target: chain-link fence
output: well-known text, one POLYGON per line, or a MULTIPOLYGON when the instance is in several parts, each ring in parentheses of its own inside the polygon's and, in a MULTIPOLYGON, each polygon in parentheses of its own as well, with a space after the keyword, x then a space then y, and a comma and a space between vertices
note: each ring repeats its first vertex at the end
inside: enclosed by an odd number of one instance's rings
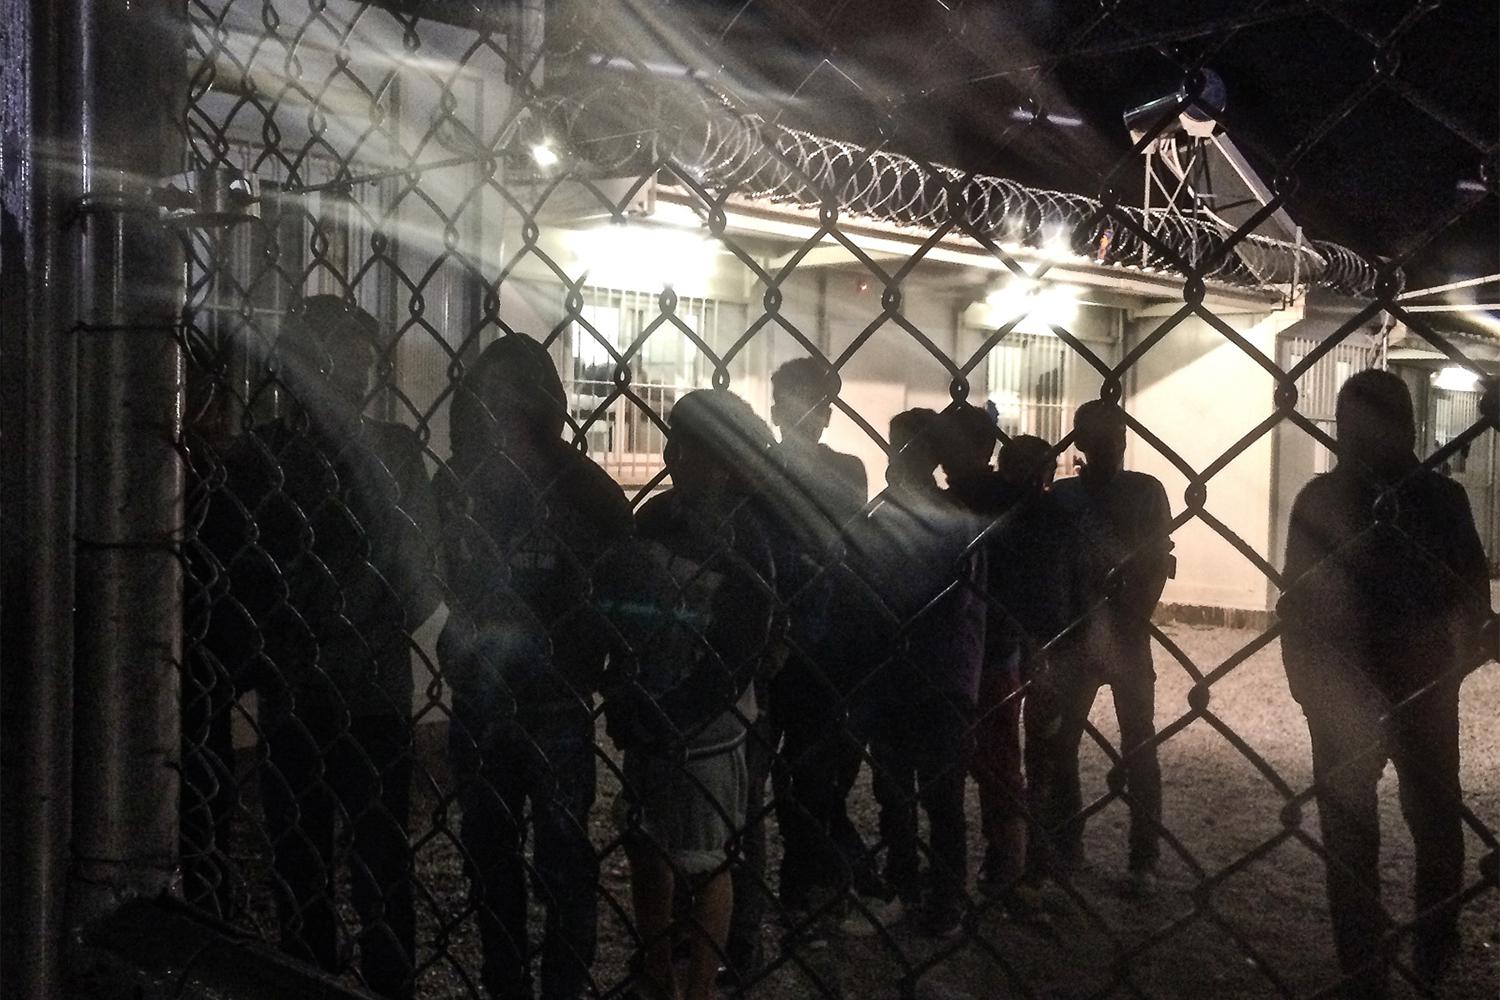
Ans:
POLYGON ((1496 128, 1467 125, 1400 59, 1405 51, 1494 43, 1426 3, 1394 16, 1339 4, 1241 5, 1207 20, 1102 3, 1043 52, 992 48, 1004 24, 958 4, 922 13, 909 64, 930 77, 895 81, 842 54, 862 15, 902 46, 894 5, 715 5, 191 0, 186 132, 191 170, 232 168, 256 184, 238 222, 187 227, 186 394, 180 849, 187 900, 385 996, 1206 996, 1384 995, 1384 989, 1488 997, 1497 985, 1496 688, 1485 554, 1495 525, 1487 334, 1415 312, 1406 287, 1461 227, 1495 208, 1496 128), (1375 102, 1393 102, 1468 151, 1473 177, 1416 236, 1376 257, 1306 234, 1287 216, 1303 166, 1350 141, 1381 138, 1375 102), (966 88, 1000 79, 1017 96, 984 137, 993 161, 1068 127, 1054 100, 1072 75, 1125 53, 1152 61, 1168 95, 1129 118, 1130 143, 1080 170, 1098 184, 1073 194, 942 161, 933 123, 966 88), (1279 31, 1357 52, 1305 102, 1275 155, 1239 153, 1233 98, 1213 71, 1279 31), (775 87, 773 48, 838 86, 775 87), (1380 771, 1393 759, 1408 838, 1380 771))

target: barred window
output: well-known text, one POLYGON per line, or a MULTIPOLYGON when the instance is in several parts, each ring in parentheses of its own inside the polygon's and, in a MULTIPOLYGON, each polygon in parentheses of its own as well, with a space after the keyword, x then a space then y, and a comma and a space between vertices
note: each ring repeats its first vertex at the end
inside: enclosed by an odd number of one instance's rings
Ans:
MULTIPOLYGON (((629 491, 649 484, 662 470, 666 437, 661 424, 669 419, 674 402, 689 392, 711 385, 712 365, 693 338, 717 352, 727 348, 744 329, 745 305, 715 299, 685 296, 678 298, 671 313, 676 322, 666 320, 659 293, 585 286, 580 322, 571 323, 564 380, 573 419, 585 427, 586 452, 629 491), (629 362, 630 389, 640 402, 615 392, 617 357, 633 349, 629 362)), ((743 353, 732 367, 735 382, 765 378, 763 351, 743 353)))

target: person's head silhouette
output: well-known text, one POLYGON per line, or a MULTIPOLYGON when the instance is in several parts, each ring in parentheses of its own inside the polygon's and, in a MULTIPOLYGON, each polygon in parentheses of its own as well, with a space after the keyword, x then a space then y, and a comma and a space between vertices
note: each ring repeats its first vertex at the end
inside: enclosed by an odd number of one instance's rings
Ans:
POLYGON ((1091 400, 1078 407, 1074 418, 1075 445, 1085 458, 1083 474, 1091 479, 1107 481, 1123 469, 1126 439, 1126 422, 1124 413, 1117 404, 1103 400, 1091 400))
POLYGON ((306 299, 286 316, 277 344, 281 370, 298 404, 319 409, 331 408, 345 412, 362 410, 369 389, 370 378, 380 352, 379 324, 372 315, 335 295, 317 295, 306 299))
POLYGON ((1053 448, 1046 440, 1033 435, 1015 435, 1002 446, 999 457, 999 470, 1004 479, 1012 486, 1030 492, 1041 493, 1050 489, 1056 472, 1056 460, 1053 448))
POLYGON ((842 389, 840 375, 816 359, 808 357, 791 360, 781 365, 771 376, 772 397, 771 420, 781 430, 783 441, 794 440, 816 445, 831 422, 832 401, 842 389))
POLYGON ((1392 372, 1368 368, 1350 377, 1339 391, 1336 406, 1337 439, 1341 460, 1348 459, 1378 474, 1396 471, 1413 462, 1416 431, 1411 396, 1404 381, 1392 372))
POLYGON ((941 416, 939 447, 942 467, 950 482, 983 474, 989 469, 990 458, 994 451, 997 438, 995 425, 984 409, 965 403, 959 403, 944 412, 941 416))
POLYGON ((918 487, 924 488, 935 487, 933 475, 939 464, 937 437, 939 416, 935 411, 925 408, 914 408, 898 414, 891 420, 889 432, 891 450, 887 472, 887 483, 893 486, 918 487))
POLYGON ((513 332, 486 346, 466 372, 455 390, 450 412, 450 432, 455 455, 489 447, 511 449, 535 447, 560 440, 566 421, 566 394, 549 352, 538 340, 513 332))
POLYGON ((726 389, 694 390, 675 402, 670 414, 668 440, 663 455, 674 487, 696 501, 711 504, 748 491, 765 477, 767 468, 766 455, 774 443, 769 428, 744 400, 726 389))

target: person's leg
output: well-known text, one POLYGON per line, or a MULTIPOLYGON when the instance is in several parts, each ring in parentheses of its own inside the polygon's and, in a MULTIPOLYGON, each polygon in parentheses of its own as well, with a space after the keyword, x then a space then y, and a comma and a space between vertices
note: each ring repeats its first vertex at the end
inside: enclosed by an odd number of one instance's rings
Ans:
POLYGON ((1023 705, 1023 740, 1024 773, 1027 792, 1026 805, 1029 812, 1025 861, 1025 872, 1028 880, 1037 881, 1046 875, 1051 841, 1050 833, 1058 825, 1056 800, 1058 746, 1061 723, 1058 699, 1050 686, 1034 680, 1027 692, 1023 705))
POLYGON ((887 729, 872 740, 872 791, 878 807, 878 826, 880 838, 886 852, 884 878, 891 891, 908 904, 915 904, 920 899, 920 866, 915 772, 908 747, 903 746, 899 733, 887 729))
POLYGON ((1461 808, 1462 794, 1459 778, 1458 701, 1456 688, 1437 689, 1400 710, 1396 721, 1393 760, 1398 774, 1402 811, 1413 838, 1416 857, 1414 896, 1416 913, 1425 914, 1415 933, 1415 964, 1419 973, 1430 980, 1440 974, 1455 944, 1463 877, 1464 845, 1461 808))
POLYGON ((1079 769, 1080 748, 1089 714, 1100 685, 1098 678, 1081 671, 1076 664, 1063 665, 1055 679, 1053 688, 1057 710, 1057 730, 1047 748, 1052 758, 1047 769, 1053 780, 1046 783, 1047 800, 1041 816, 1044 864, 1047 870, 1054 873, 1076 866, 1084 860, 1083 838, 1084 820, 1080 817, 1083 807, 1079 769))
POLYGON ((746 827, 738 839, 738 856, 731 870, 734 903, 726 951, 729 967, 742 976, 753 972, 763 961, 762 935, 768 892, 766 885, 766 785, 776 751, 779 734, 771 711, 763 711, 747 734, 745 747, 748 782, 746 827))
POLYGON ((538 772, 531 777, 535 863, 546 912, 546 926, 541 969, 541 1000, 579 1000, 590 984, 590 970, 596 953, 599 863, 589 832, 589 822, 596 791, 596 767, 593 752, 591 716, 559 718, 557 724, 532 733, 545 760, 537 760, 538 772))
POLYGON ((486 732, 485 713, 456 699, 449 737, 450 759, 462 814, 460 840, 480 933, 482 954, 481 977, 487 992, 496 999, 530 992, 529 960, 526 927, 527 888, 523 853, 524 841, 520 824, 524 799, 525 759, 492 732, 486 732))
POLYGON ((1129 868, 1132 873, 1153 872, 1159 858, 1159 829, 1162 817, 1161 773, 1156 748, 1150 745, 1156 734, 1154 719, 1154 698, 1155 676, 1149 667, 1149 649, 1145 652, 1147 663, 1132 663, 1130 670, 1111 681, 1112 694, 1120 730, 1121 752, 1125 762, 1126 788, 1130 799, 1129 868))
POLYGON ((326 780, 322 746, 333 726, 328 714, 305 709, 296 717, 270 722, 264 731, 269 761, 261 776, 262 795, 276 876, 275 886, 282 948, 291 954, 334 973, 338 971, 337 927, 334 906, 333 854, 335 803, 326 780))
POLYGON ((643 994, 646 1000, 676 1000, 679 996, 672 958, 672 919, 675 879, 670 860, 645 835, 626 836, 625 847, 631 871, 631 892, 636 932, 640 942, 640 975, 644 982, 643 994))
POLYGON ((684 1000, 712 1000, 715 996, 715 978, 728 933, 733 907, 733 883, 728 871, 722 870, 712 874, 695 889, 692 945, 687 977, 683 994, 684 1000))
POLYGON ((805 659, 793 656, 768 686, 770 709, 781 743, 772 765, 776 813, 783 846, 779 892, 782 905, 789 909, 804 910, 811 905, 811 895, 818 877, 819 816, 808 772, 815 768, 816 742, 819 737, 805 659))
POLYGON ((1004 890, 1021 876, 1026 856, 1025 781, 1022 771, 1020 734, 1022 701, 1014 662, 990 664, 982 678, 979 704, 975 719, 972 769, 978 788, 982 829, 987 848, 981 874, 981 885, 989 890, 1004 890))
POLYGON ((1379 899, 1379 826, 1377 786, 1385 761, 1384 748, 1369 746, 1381 739, 1373 723, 1362 725, 1341 714, 1326 719, 1309 716, 1315 786, 1326 859, 1328 901, 1340 967, 1350 980, 1348 992, 1352 996, 1383 997, 1387 975, 1381 952, 1381 940, 1390 925, 1379 899))
POLYGON ((961 911, 967 877, 967 824, 965 810, 965 794, 969 760, 969 737, 971 718, 969 707, 952 704, 940 695, 933 695, 918 711, 922 735, 917 760, 917 774, 922 807, 928 818, 930 842, 929 895, 926 908, 945 919, 961 911))
POLYGON ((846 871, 848 884, 860 895, 879 896, 884 890, 868 844, 849 812, 849 799, 864 760, 864 747, 847 723, 840 722, 842 738, 831 751, 835 792, 829 824, 829 832, 841 859, 841 870, 846 871))
POLYGON ((801 709, 786 722, 784 744, 795 811, 798 815, 796 847, 801 859, 797 867, 800 891, 807 905, 820 907, 841 896, 850 880, 842 843, 835 837, 848 835, 836 832, 837 817, 845 811, 843 777, 848 752, 833 692, 823 686, 805 689, 801 709))
POLYGON ((415 953, 415 922, 413 857, 407 830, 413 769, 410 721, 393 713, 352 719, 350 732, 335 754, 339 772, 336 787, 352 831, 351 878, 354 904, 360 919, 361 969, 368 989, 380 995, 393 998, 411 997, 414 991, 415 953))

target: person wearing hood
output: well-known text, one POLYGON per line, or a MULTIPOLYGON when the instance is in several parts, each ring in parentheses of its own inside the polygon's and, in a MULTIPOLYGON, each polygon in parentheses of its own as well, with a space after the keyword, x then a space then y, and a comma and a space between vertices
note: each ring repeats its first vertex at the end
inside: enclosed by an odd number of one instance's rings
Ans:
POLYGON ((1491 617, 1487 563, 1463 487, 1421 465, 1413 452, 1415 425, 1410 394, 1399 376, 1372 368, 1352 376, 1341 389, 1336 402, 1338 464, 1303 488, 1292 507, 1279 612, 1283 660, 1291 693, 1304 711, 1311 739, 1316 797, 1327 863, 1327 893, 1347 996, 1363 998, 1386 996, 1388 955, 1383 944, 1392 923, 1380 903, 1380 842, 1377 785, 1388 760, 1396 767, 1403 811, 1416 853, 1414 970, 1430 984, 1455 952, 1464 855, 1459 759, 1458 695, 1462 676, 1492 655, 1481 641, 1491 617))
POLYGON ((282 416, 243 435, 225 457, 225 479, 205 527, 227 570, 227 589, 214 603, 212 628, 229 628, 247 640, 224 652, 225 666, 240 687, 259 695, 259 725, 269 764, 262 773, 262 796, 273 854, 282 947, 332 972, 341 972, 336 903, 339 864, 348 864, 360 925, 361 972, 368 988, 386 997, 412 996, 415 924, 412 857, 407 831, 413 763, 411 712, 413 689, 410 635, 435 611, 441 595, 435 576, 436 513, 419 441, 405 425, 369 419, 363 412, 381 345, 377 320, 336 296, 311 297, 287 318, 277 344, 277 379, 286 394, 282 416), (334 834, 342 815, 350 848, 345 858, 334 834))
POLYGON ((452 611, 438 643, 439 661, 454 694, 449 754, 463 816, 460 838, 481 933, 483 985, 494 1000, 534 996, 528 926, 528 869, 533 870, 546 917, 540 973, 543 1000, 576 1000, 588 990, 596 947, 598 861, 589 834, 589 813, 596 795, 593 707, 608 649, 607 625, 594 613, 589 597, 593 567, 631 534, 631 512, 620 487, 596 464, 563 440, 567 399, 553 362, 539 341, 513 332, 484 349, 458 382, 449 412, 453 456, 435 484, 445 525, 443 551, 452 611), (525 854, 527 816, 534 835, 534 861, 528 866, 525 854))

